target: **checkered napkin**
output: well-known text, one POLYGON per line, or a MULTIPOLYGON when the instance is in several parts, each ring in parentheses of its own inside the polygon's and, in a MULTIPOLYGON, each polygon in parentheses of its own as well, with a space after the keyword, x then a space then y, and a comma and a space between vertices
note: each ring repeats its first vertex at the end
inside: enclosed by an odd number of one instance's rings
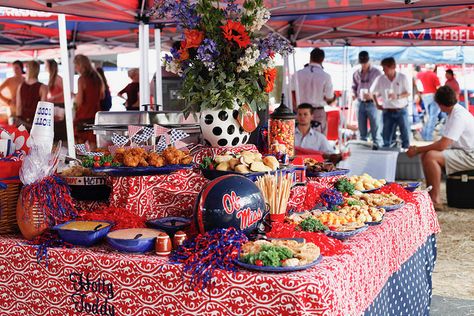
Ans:
POLYGON ((125 136, 117 134, 118 133, 113 133, 111 140, 114 145, 122 147, 126 145, 124 144, 127 144, 129 140, 129 138, 125 136))
POLYGON ((156 152, 160 153, 161 152, 167 148, 169 141, 169 136, 166 134, 161 136, 156 146, 156 152), (168 138, 168 142, 167 140, 168 138))
POLYGON ((154 133, 154 128, 150 127, 144 127, 132 137, 132 141, 137 144, 140 144, 146 142, 154 133))
POLYGON ((190 135, 185 132, 180 130, 172 129, 170 138, 171 144, 175 144, 176 142, 189 136, 190 135))
POLYGON ((84 144, 76 144, 75 146, 76 150, 80 152, 82 154, 88 156, 102 156, 105 154, 102 152, 91 152, 88 145, 84 144))

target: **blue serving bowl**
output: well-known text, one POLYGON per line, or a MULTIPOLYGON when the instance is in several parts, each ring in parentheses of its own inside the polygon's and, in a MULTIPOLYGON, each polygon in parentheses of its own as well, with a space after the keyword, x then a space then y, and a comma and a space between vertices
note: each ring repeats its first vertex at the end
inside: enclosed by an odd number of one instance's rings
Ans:
POLYGON ((406 182, 404 186, 403 186, 405 190, 412 192, 414 192, 421 184, 421 182, 408 182, 407 184, 406 182))
POLYGON ((185 229, 191 225, 191 219, 186 218, 182 217, 165 217, 163 218, 148 220, 146 223, 147 226, 152 228, 159 229, 165 231, 169 235, 174 235, 178 231, 185 229))
MULTIPOLYGON (((117 230, 107 235, 107 241, 110 246, 116 250, 123 252, 142 253, 148 252, 154 250, 157 236, 149 237, 127 238, 117 238, 109 235, 114 234, 118 234, 122 232, 130 231, 139 229, 123 229, 121 230, 117 230)), ((140 229, 143 230, 153 230, 151 229, 140 229)), ((154 230, 158 234, 160 231, 154 230)))
POLYGON ((52 228, 57 231, 60 237, 66 242, 76 245, 82 246, 89 247, 97 243, 106 236, 109 232, 114 223, 106 221, 69 221, 55 226, 52 228), (110 224, 106 226, 99 227, 95 230, 78 230, 62 228, 64 226, 73 222, 102 222, 110 224))

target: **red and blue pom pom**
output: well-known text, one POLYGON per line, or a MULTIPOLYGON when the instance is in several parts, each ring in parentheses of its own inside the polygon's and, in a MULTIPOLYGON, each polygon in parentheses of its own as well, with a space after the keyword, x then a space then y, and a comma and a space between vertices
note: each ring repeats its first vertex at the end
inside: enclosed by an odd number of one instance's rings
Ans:
POLYGON ((228 271, 236 271, 235 261, 240 253, 241 245, 247 241, 247 237, 241 232, 232 227, 227 229, 216 229, 198 236, 191 240, 187 240, 175 251, 170 255, 170 263, 183 263, 183 271, 191 275, 190 284, 191 288, 195 290, 204 290, 208 287, 212 286, 212 279, 216 269, 222 269, 228 271))

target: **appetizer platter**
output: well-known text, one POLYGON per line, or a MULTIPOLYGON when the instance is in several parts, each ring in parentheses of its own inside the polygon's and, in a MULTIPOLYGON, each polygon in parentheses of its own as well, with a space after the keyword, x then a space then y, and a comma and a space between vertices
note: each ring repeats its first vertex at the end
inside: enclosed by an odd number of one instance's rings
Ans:
POLYGON ((340 169, 335 166, 332 162, 319 162, 311 158, 304 159, 304 163, 306 167, 306 177, 327 177, 340 175, 344 175, 350 172, 348 169, 340 169))
POLYGON ((356 190, 360 191, 364 193, 374 191, 380 188, 386 184, 386 180, 382 179, 378 180, 373 178, 369 175, 366 173, 362 174, 364 175, 358 176, 356 175, 349 177, 349 182, 353 184, 356 190))
POLYGON ((161 154, 152 151, 148 151, 141 147, 118 148, 113 155, 110 155, 111 163, 100 164, 102 157, 109 157, 108 155, 100 157, 99 156, 87 157, 86 161, 83 160, 83 165, 89 166, 91 158, 94 161, 92 167, 94 172, 99 172, 114 176, 132 176, 149 175, 168 174, 177 170, 192 169, 192 158, 188 153, 169 145, 161 154))
POLYGON ((289 222, 295 224, 303 228, 302 224, 306 222, 311 218, 319 221, 326 229, 317 224, 313 224, 317 230, 311 230, 314 231, 318 230, 323 232, 327 235, 334 238, 343 239, 351 237, 367 229, 368 226, 362 220, 362 218, 358 218, 353 214, 347 214, 336 211, 327 211, 313 210, 311 211, 307 211, 300 213, 293 213, 285 219, 289 222))
POLYGON ((220 176, 228 174, 240 174, 254 181, 255 181, 258 176, 261 176, 267 173, 274 173, 278 170, 281 170, 285 172, 290 172, 294 170, 291 168, 281 168, 280 164, 275 156, 263 156, 258 152, 246 151, 242 151, 236 154, 226 153, 223 155, 217 155, 213 157, 205 157, 200 165, 200 168, 203 174, 207 179, 212 180, 220 176))
POLYGON ((310 268, 319 263, 322 259, 319 247, 312 243, 301 243, 294 240, 285 240, 275 239, 270 241, 264 240, 250 241, 243 244, 241 250, 239 258, 236 262, 237 265, 246 269, 264 272, 289 272, 303 270, 310 268))
POLYGON ((370 207, 374 207, 378 208, 385 209, 385 211, 392 211, 397 209, 403 206, 405 202, 400 198, 396 195, 392 193, 371 193, 369 194, 365 193, 360 195, 355 195, 348 200, 351 201, 359 201, 366 205, 370 207))

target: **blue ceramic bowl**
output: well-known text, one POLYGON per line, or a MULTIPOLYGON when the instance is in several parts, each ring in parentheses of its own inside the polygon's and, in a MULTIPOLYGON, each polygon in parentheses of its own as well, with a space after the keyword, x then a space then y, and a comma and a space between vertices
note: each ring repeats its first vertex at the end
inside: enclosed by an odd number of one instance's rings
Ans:
MULTIPOLYGON (((127 239, 117 238, 111 237, 109 233, 106 239, 110 246, 116 250, 123 252, 142 253, 152 251, 155 247, 156 240, 157 236, 142 238, 144 237, 139 237, 135 239, 127 239)), ((112 233, 117 233, 122 231, 126 231, 129 229, 125 229, 121 230, 117 230, 112 233)))
POLYGON ((166 217, 162 218, 149 220, 146 223, 148 227, 159 229, 165 231, 169 235, 174 235, 177 231, 185 229, 191 225, 191 219, 186 218, 182 217, 166 217))
POLYGON ((76 245, 82 246, 89 247, 97 243, 107 235, 113 225, 113 223, 105 221, 101 221, 109 224, 110 225, 98 227, 96 230, 77 230, 62 228, 64 226, 72 222, 100 222, 98 221, 68 221, 68 222, 54 226, 53 229, 57 231, 60 237, 66 242, 76 245))

